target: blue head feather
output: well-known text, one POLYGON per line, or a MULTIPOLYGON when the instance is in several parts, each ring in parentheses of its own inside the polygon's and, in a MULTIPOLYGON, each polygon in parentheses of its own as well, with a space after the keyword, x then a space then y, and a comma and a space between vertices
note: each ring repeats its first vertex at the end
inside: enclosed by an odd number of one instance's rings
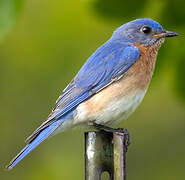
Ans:
POLYGON ((161 25, 157 22, 151 19, 147 18, 143 18, 141 19, 137 19, 129 22, 121 26, 115 30, 111 39, 116 39, 120 41, 129 41, 134 43, 138 43, 146 45, 151 45, 157 42, 158 38, 153 36, 154 34, 158 34, 163 32, 165 31, 161 25), (145 27, 150 28, 151 32, 149 33, 144 33, 141 29, 145 27))

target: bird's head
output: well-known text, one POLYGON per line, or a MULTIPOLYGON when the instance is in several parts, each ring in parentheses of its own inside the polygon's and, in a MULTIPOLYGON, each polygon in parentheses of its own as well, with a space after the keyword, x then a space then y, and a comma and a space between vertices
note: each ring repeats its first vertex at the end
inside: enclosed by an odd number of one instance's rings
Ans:
POLYGON ((113 34, 112 38, 115 39, 117 39, 121 41, 129 41, 135 43, 144 44, 142 45, 148 46, 157 44, 159 45, 163 43, 165 38, 168 37, 178 36, 178 33, 165 30, 159 23, 151 19, 147 18, 143 18, 141 19, 137 19, 129 22, 123 25, 117 29, 116 30, 113 34))

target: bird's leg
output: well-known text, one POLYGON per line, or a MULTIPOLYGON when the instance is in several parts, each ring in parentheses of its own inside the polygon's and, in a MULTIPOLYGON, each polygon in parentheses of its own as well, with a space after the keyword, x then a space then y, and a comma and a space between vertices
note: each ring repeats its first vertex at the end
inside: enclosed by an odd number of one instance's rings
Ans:
POLYGON ((101 124, 93 123, 93 127, 99 130, 113 132, 115 132, 116 129, 110 128, 112 127, 106 126, 101 124))
POLYGON ((99 130, 103 131, 114 132, 118 132, 122 133, 126 135, 126 147, 128 147, 131 143, 130 139, 130 135, 127 129, 123 128, 119 128, 115 129, 108 126, 103 125, 101 124, 93 123, 93 127, 99 130))

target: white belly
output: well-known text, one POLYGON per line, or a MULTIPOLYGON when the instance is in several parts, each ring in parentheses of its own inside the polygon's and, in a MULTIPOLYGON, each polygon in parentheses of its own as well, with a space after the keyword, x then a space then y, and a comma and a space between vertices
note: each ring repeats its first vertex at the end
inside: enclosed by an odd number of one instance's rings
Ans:
POLYGON ((93 115, 89 113, 88 112, 86 109, 87 108, 85 104, 82 104, 77 107, 77 112, 75 116, 74 117, 74 124, 86 123, 95 122, 99 124, 104 124, 111 125, 119 122, 120 120, 125 119, 132 113, 141 102, 146 92, 147 91, 138 90, 133 93, 128 95, 123 96, 119 98, 118 97, 114 99, 110 102, 107 105, 102 111, 93 115))

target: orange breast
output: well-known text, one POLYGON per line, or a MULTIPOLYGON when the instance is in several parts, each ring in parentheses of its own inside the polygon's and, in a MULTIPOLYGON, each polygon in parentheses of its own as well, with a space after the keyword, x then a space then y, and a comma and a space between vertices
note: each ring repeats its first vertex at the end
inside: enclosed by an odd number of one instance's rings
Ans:
POLYGON ((149 46, 147 47, 139 44, 135 44, 135 45, 140 51, 140 56, 139 58, 125 74, 123 78, 127 79, 127 82, 130 81, 130 85, 136 88, 144 89, 148 88, 148 86, 152 77, 154 71, 158 48, 157 46, 149 46))
POLYGON ((157 52, 157 49, 153 47, 145 47, 140 45, 136 45, 139 49, 141 53, 139 58, 125 74, 121 79, 113 83, 96 94, 88 100, 82 103, 82 104, 78 106, 82 108, 87 112, 88 116, 92 117, 97 115, 98 114, 109 105, 109 104, 117 99, 119 100, 121 98, 127 97, 130 95, 137 95, 138 91, 143 91, 143 93, 147 89, 152 76, 154 70, 157 52))

